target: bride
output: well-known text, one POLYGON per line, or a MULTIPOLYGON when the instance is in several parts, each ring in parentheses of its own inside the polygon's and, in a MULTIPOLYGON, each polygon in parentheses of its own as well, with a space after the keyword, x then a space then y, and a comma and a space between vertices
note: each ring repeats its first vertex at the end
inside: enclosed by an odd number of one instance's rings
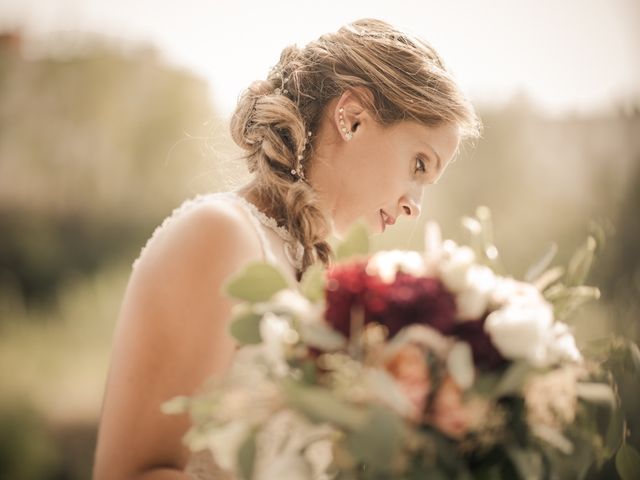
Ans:
POLYGON ((241 97, 231 121, 232 138, 243 149, 252 180, 234 191, 204 195, 185 203, 157 230, 134 266, 121 309, 114 338, 112 358, 105 394, 94 466, 94 479, 169 480, 225 477, 208 458, 191 454, 181 440, 189 425, 189 418, 164 415, 159 406, 174 396, 194 394, 208 377, 223 374, 230 364, 236 347, 226 328, 233 302, 220 291, 226 280, 250 261, 267 260, 285 269, 293 286, 313 262, 330 263, 331 250, 326 238, 331 234, 339 235, 355 221, 362 218, 374 232, 382 232, 401 216, 418 217, 424 187, 435 182, 456 154, 462 139, 478 135, 478 122, 474 112, 433 48, 381 21, 368 19, 354 22, 303 47, 287 47, 266 80, 253 83, 241 97))

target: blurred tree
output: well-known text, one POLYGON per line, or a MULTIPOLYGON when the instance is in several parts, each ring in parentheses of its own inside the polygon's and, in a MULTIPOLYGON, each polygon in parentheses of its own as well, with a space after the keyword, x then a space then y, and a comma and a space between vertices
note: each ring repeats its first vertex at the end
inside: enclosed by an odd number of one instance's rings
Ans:
POLYGON ((211 135, 212 125, 219 121, 212 108, 206 83, 192 74, 166 65, 153 50, 146 48, 115 48, 93 38, 76 37, 75 44, 84 48, 75 51, 63 48, 65 42, 51 50, 57 54, 34 60, 19 55, 19 35, 4 35, 13 40, 0 42, 0 232, 0 282, 18 284, 28 300, 46 297, 54 292, 59 279, 71 271, 93 269, 114 255, 133 254, 133 244, 138 248, 155 224, 184 198, 199 191, 220 189, 221 181, 208 175, 199 182, 193 180, 212 168, 206 164, 208 142, 219 141, 211 135))

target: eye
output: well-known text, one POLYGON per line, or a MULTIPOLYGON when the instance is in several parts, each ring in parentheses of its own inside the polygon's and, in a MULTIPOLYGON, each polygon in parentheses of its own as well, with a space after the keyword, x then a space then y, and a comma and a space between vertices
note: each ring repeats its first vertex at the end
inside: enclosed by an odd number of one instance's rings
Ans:
POLYGON ((417 156, 416 159, 415 171, 418 172, 422 173, 426 173, 427 167, 427 163, 425 159, 421 156, 417 156))

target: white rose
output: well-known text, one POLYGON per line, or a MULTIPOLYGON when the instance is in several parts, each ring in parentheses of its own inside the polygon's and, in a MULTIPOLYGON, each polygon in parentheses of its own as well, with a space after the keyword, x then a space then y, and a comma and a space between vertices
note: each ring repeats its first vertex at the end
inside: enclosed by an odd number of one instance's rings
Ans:
POLYGON ((472 249, 466 246, 462 246, 454 249, 448 257, 443 259, 440 266, 441 278, 448 289, 454 292, 458 292, 464 290, 468 281, 467 277, 469 270, 475 263, 475 255, 472 249))
POLYGON ((566 361, 580 362, 582 358, 581 354, 576 345, 575 340, 568 326, 564 323, 560 322, 556 322, 551 329, 548 347, 548 360, 552 363, 566 361))
POLYGON ((305 297, 299 293, 292 290, 287 289, 279 292, 269 301, 266 307, 266 311, 284 311, 289 312, 298 319, 311 322, 320 320, 323 306, 313 304, 305 297))
POLYGON ((373 255, 370 259, 367 265, 367 272, 372 275, 377 275, 386 283, 391 283, 395 280, 397 272, 401 271, 418 277, 425 275, 425 263, 423 258, 418 252, 412 251, 391 250, 379 252, 373 255))
POLYGON ((507 303, 514 301, 519 301, 536 302, 543 301, 543 298, 539 291, 531 284, 515 280, 509 277, 496 277, 494 287, 490 299, 489 305, 493 308, 498 308, 507 303))
POLYGON ((269 362, 277 375, 284 375, 288 370, 287 364, 285 360, 285 345, 295 343, 299 338, 298 334, 290 325, 288 320, 280 317, 268 311, 262 318, 259 327, 265 357, 269 362))
POLYGON ((541 366, 547 364, 547 347, 550 331, 553 321, 553 313, 552 308, 546 301, 515 301, 506 305, 488 315, 484 327, 494 345, 503 356, 508 359, 524 359, 535 365, 541 366))
POLYGON ((467 284, 466 288, 456 295, 457 318, 460 320, 474 320, 478 319, 484 314, 488 307, 489 301, 496 283, 496 279, 494 273, 489 267, 478 265, 474 265, 469 268, 466 278, 467 284))

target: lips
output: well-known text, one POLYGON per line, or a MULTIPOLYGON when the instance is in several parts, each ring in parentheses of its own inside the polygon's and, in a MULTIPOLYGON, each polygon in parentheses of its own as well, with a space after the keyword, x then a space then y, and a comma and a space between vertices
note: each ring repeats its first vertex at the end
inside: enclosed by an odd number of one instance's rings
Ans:
POLYGON ((397 220, 393 217, 389 216, 385 211, 381 209, 380 214, 382 229, 383 233, 386 228, 386 225, 394 225, 396 221, 397 220))

